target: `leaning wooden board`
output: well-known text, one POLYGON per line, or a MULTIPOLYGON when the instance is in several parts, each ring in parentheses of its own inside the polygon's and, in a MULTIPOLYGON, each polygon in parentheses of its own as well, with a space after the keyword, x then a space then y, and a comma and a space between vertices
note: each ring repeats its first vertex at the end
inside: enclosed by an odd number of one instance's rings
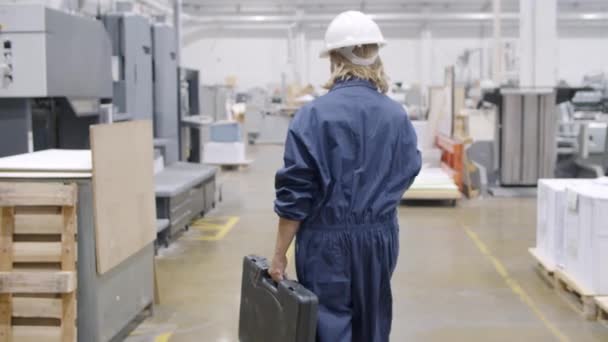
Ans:
POLYGON ((153 133, 151 121, 133 121, 131 122, 99 125, 91 126, 91 142, 93 173, 94 209, 96 234, 97 271, 102 275, 155 240, 156 222, 154 183, 153 133))

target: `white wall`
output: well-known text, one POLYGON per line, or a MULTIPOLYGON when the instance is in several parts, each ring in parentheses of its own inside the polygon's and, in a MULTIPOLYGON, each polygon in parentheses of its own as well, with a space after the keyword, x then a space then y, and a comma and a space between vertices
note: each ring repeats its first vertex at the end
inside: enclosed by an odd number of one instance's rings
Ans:
MULTIPOLYGON (((256 86, 264 86, 270 83, 280 83, 282 71, 288 70, 287 63, 287 38, 229 37, 227 38, 203 39, 184 47, 183 60, 186 66, 200 69, 202 73, 202 82, 206 84, 223 83, 227 75, 237 75, 241 90, 256 86)), ((559 38, 559 78, 567 81, 572 85, 578 85, 585 73, 595 70, 608 70, 608 34, 604 37, 578 38, 559 38)), ((419 40, 414 38, 398 39, 389 37, 389 45, 380 51, 388 73, 393 81, 401 81, 407 83, 419 83, 421 78, 420 72, 419 40)), ((447 66, 455 63, 458 56, 467 48, 483 48, 484 57, 484 69, 487 75, 490 65, 489 51, 491 44, 491 38, 448 38, 442 37, 432 39, 432 65, 430 77, 432 84, 441 84, 443 80, 443 70, 447 66)), ((329 74, 328 60, 317 58, 323 42, 316 38, 308 41, 307 56, 305 69, 309 72, 302 79, 316 85, 321 85, 326 81, 329 74)), ((479 76, 478 58, 476 54, 472 59, 473 75, 479 76)))
MULTIPOLYGON (((384 63, 386 71, 393 81, 412 82, 420 78, 417 72, 418 57, 417 59, 417 41, 410 39, 403 39, 401 40, 391 40, 389 45, 382 49, 380 53, 384 63)), ((309 82, 316 85, 322 84, 327 81, 329 74, 329 63, 328 59, 322 59, 318 57, 323 45, 323 40, 311 40, 308 57, 309 82)))
POLYGON ((559 78, 564 80, 571 84, 578 84, 582 79, 583 74, 591 71, 600 70, 608 72, 608 30, 603 38, 564 38, 558 40, 559 57, 558 62, 559 78))
POLYGON ((201 73, 201 79, 203 84, 224 84, 226 77, 232 75, 237 76, 239 88, 246 89, 257 86, 265 86, 271 83, 280 85, 282 71, 286 70, 287 56, 287 40, 278 38, 258 38, 252 39, 230 38, 223 38, 219 39, 202 39, 183 48, 182 55, 182 64, 187 67, 199 69, 201 73))

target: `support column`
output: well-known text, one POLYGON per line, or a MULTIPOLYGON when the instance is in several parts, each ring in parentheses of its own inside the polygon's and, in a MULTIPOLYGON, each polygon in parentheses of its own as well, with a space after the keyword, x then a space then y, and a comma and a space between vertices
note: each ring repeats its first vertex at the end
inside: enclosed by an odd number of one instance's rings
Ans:
POLYGON ((181 58, 182 42, 181 38, 182 32, 182 0, 174 0, 174 24, 176 40, 176 61, 179 68, 181 65, 181 58))
POLYGON ((187 155, 184 147, 184 143, 189 137, 188 130, 182 129, 181 123, 183 111, 182 105, 181 68, 182 40, 182 0, 174 0, 173 3, 174 7, 173 14, 173 21, 175 36, 176 63, 177 69, 176 76, 177 94, 178 134, 177 138, 178 148, 178 160, 185 160, 187 155))
POLYGON ((501 18, 501 0, 493 0, 493 46, 492 50, 493 52, 492 75, 492 80, 496 86, 500 86, 503 81, 503 46, 502 41, 501 18))
POLYGON ((556 86, 557 81, 557 0, 545 0, 541 1, 531 0, 520 0, 520 87, 525 88, 552 88, 556 86))
POLYGON ((432 34, 429 28, 426 26, 421 29, 419 44, 420 45, 419 52, 419 77, 423 101, 422 106, 428 106, 428 89, 432 82, 433 57, 432 50, 432 34))
POLYGON ((295 41, 296 48, 295 50, 296 54, 295 58, 296 68, 296 74, 297 80, 301 86, 305 86, 308 82, 307 63, 308 56, 307 52, 307 43, 306 34, 304 28, 300 25, 298 25, 296 33, 296 37, 295 41))

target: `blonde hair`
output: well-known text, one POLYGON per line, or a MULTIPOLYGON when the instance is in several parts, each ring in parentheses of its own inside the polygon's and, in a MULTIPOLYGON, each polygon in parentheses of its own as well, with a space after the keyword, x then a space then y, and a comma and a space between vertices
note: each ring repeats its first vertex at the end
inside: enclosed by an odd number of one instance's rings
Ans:
MULTIPOLYGON (((337 82, 356 78, 366 80, 372 83, 381 93, 386 93, 389 88, 388 78, 384 71, 382 60, 378 57, 372 65, 368 66, 363 66, 354 64, 337 51, 330 52, 331 72, 330 80, 323 86, 327 89, 331 89, 337 82)), ((378 44, 367 44, 355 47, 353 53, 362 58, 367 58, 378 54, 378 44)))

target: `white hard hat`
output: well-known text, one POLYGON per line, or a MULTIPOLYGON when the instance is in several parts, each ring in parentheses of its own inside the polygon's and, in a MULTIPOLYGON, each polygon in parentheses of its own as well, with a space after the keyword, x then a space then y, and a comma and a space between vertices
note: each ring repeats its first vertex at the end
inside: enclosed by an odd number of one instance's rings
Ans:
POLYGON ((342 48, 362 45, 367 44, 377 44, 381 47, 387 44, 379 27, 370 17, 359 11, 347 11, 341 13, 332 20, 325 34, 325 46, 319 57, 328 57, 330 51, 342 48))

